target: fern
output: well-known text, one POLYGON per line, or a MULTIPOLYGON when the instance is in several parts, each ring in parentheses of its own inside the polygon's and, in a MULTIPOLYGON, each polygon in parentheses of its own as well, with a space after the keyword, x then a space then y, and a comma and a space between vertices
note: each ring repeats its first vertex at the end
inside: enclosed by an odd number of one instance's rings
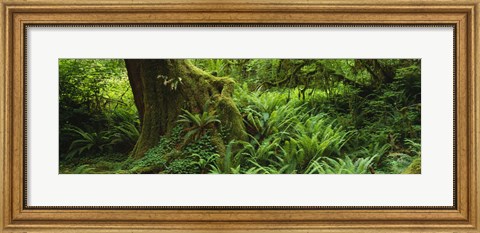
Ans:
POLYGON ((67 155, 68 160, 76 155, 80 155, 87 154, 104 151, 106 148, 110 146, 110 139, 107 132, 102 131, 98 133, 93 132, 93 133, 86 132, 79 128, 74 126, 72 126, 66 130, 77 138, 71 144, 68 150, 67 155))
POLYGON ((126 122, 122 122, 119 126, 115 126, 113 131, 112 133, 110 145, 124 144, 128 144, 131 149, 135 145, 139 137, 140 133, 137 127, 134 123, 126 122))
POLYGON ((216 155, 217 159, 211 167, 211 173, 222 174, 237 174, 241 173, 241 164, 243 160, 244 155, 246 155, 245 151, 251 149, 249 142, 231 140, 226 146, 225 156, 216 155), (237 148, 242 147, 239 149, 237 148))
POLYGON ((215 114, 208 111, 208 107, 204 107, 204 111, 200 114, 195 114, 190 112, 186 110, 182 110, 183 114, 179 116, 179 120, 176 122, 188 125, 184 130, 186 133, 184 137, 184 144, 191 140, 192 138, 196 140, 202 136, 206 131, 208 129, 216 123, 220 123, 220 121, 215 114))
POLYGON ((354 161, 349 157, 345 157, 344 159, 338 158, 337 159, 327 158, 318 164, 322 167, 322 172, 326 174, 366 174, 371 173, 369 169, 372 163, 376 156, 373 156, 369 158, 360 158, 354 161))

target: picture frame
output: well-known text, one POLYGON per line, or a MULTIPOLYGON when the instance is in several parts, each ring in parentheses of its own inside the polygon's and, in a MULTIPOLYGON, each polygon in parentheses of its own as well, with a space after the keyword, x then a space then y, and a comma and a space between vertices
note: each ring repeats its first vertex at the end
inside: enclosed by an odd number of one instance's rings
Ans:
POLYGON ((0 104, 0 146, 2 158, 0 163, 1 185, 1 229, 5 232, 69 231, 76 232, 153 232, 194 231, 202 232, 219 231, 242 231, 265 232, 269 231, 308 232, 369 232, 376 230, 391 232, 423 231, 428 232, 479 232, 478 152, 479 86, 477 81, 480 59, 479 38, 480 0, 444 1, 425 0, 415 3, 399 0, 385 2, 375 0, 361 1, 357 0, 333 2, 326 0, 305 1, 301 0, 264 2, 244 0, 238 1, 214 1, 206 0, 182 1, 156 1, 142 0, 135 3, 119 0, 103 1, 81 0, 60 3, 53 0, 35 1, 23 1, 11 0, 1 2, 2 41, 0 69, 2 76, 0 104), (189 24, 206 25, 210 24, 241 25, 281 24, 368 25, 382 26, 389 25, 453 25, 455 29, 455 110, 455 167, 454 206, 450 208, 440 207, 425 208, 367 207, 294 208, 283 207, 269 208, 244 207, 240 208, 221 207, 185 208, 107 207, 98 208, 86 207, 53 207, 33 208, 26 205, 26 170, 25 155, 26 93, 25 76, 26 72, 25 39, 26 25, 131 25, 154 24, 172 25, 189 24))

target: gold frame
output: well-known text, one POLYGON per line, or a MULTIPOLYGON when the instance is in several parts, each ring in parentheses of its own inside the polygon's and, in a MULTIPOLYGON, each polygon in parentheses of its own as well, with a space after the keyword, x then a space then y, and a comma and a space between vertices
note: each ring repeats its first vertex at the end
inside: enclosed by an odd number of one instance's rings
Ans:
POLYGON ((0 49, 0 71, 2 83, 0 87, 0 173, 1 177, 0 228, 3 232, 16 231, 26 232, 47 231, 105 232, 120 231, 124 232, 181 231, 192 230, 206 232, 215 231, 263 231, 323 232, 327 231, 362 232, 378 231, 389 232, 425 231, 430 232, 479 232, 479 171, 478 149, 476 145, 480 145, 478 121, 480 114, 477 108, 480 102, 479 91, 480 47, 479 40, 480 0, 420 0, 416 1, 402 0, 347 0, 334 2, 330 0, 270 0, 264 1, 242 0, 168 0, 164 1, 140 0, 134 4, 127 0, 74 0, 67 2, 51 0, 1 0, 2 45, 0 49), (456 46, 455 50, 456 96, 455 122, 456 126, 456 187, 455 191, 456 203, 455 208, 349 208, 309 209, 159 209, 77 208, 29 208, 24 205, 24 120, 25 114, 24 57, 24 29, 26 25, 45 24, 139 24, 144 23, 167 24, 185 23, 206 24, 212 23, 223 24, 260 24, 269 23, 291 24, 353 24, 390 25, 449 24, 455 26, 456 46))

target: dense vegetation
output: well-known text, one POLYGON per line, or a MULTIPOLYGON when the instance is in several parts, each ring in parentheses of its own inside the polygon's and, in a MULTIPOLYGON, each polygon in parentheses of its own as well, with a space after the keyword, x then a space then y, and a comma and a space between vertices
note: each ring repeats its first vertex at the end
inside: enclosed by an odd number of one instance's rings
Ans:
MULTIPOLYGON (((139 156, 131 156, 142 130, 142 123, 132 90, 132 84, 123 60, 60 59, 59 63, 60 93, 60 173, 174 174, 209 173, 234 174, 290 174, 294 173, 309 174, 341 173, 354 174, 380 174, 420 173, 420 107, 421 95, 420 60, 410 59, 329 59, 199 59, 186 61, 210 77, 229 77, 234 85, 232 99, 241 116, 241 132, 232 133, 232 123, 222 118, 222 107, 213 101, 206 101, 201 108, 184 109, 174 119, 174 127, 163 135, 155 145, 139 156)), ((186 84, 187 77, 169 78, 159 75, 157 80, 174 92, 186 84)))

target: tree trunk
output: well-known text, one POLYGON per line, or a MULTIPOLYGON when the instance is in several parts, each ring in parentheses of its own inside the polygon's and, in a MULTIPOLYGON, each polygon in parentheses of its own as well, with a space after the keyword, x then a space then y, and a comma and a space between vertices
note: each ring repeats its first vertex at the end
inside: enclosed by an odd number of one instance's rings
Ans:
MULTIPOLYGON (((215 77, 193 66, 189 61, 182 59, 126 59, 125 62, 136 105, 138 110, 141 124, 141 133, 133 151, 133 158, 141 158, 147 150, 157 145, 162 136, 170 134, 184 108, 193 113, 200 113, 207 102, 209 102, 211 110, 217 114, 222 126, 230 131, 226 137, 227 141, 235 139, 245 139, 246 135, 241 116, 232 99, 234 81, 227 77, 215 77)), ((220 134, 220 129, 215 129, 212 136, 212 142, 217 148, 220 153, 224 153, 225 146, 220 134)))

